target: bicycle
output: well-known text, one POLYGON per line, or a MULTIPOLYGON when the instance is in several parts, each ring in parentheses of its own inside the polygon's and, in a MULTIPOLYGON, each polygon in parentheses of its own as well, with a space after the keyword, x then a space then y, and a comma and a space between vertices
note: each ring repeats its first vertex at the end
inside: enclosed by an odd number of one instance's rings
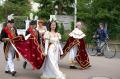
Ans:
POLYGON ((88 52, 90 56, 95 56, 99 53, 101 53, 103 57, 104 56, 107 58, 111 58, 115 57, 116 53, 116 49, 108 44, 108 41, 106 41, 99 49, 100 51, 98 53, 98 47, 96 43, 95 44, 95 41, 93 45, 93 41, 91 45, 93 46, 88 47, 88 52))

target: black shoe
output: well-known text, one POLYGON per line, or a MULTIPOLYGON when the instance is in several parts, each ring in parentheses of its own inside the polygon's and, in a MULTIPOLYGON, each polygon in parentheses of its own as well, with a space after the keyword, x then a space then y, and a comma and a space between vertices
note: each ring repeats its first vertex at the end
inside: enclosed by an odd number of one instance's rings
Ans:
POLYGON ((10 74, 12 72, 8 71, 5 71, 5 73, 10 74))
POLYGON ((78 69, 78 68, 74 66, 70 66, 70 69, 78 69))
POLYGON ((23 64, 23 68, 26 69, 27 62, 25 61, 23 64))
POLYGON ((17 71, 12 71, 11 74, 13 76, 15 76, 16 72, 17 71))
POLYGON ((90 64, 88 67, 92 67, 90 64))

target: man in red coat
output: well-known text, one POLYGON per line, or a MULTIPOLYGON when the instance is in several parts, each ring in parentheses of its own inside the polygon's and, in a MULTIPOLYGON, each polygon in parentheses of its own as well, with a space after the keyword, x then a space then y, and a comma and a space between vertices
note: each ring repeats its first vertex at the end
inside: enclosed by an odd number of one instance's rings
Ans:
POLYGON ((4 42, 4 51, 6 62, 5 73, 11 73, 13 77, 14 75, 15 77, 16 72, 14 68, 14 64, 13 60, 15 57, 19 58, 18 54, 15 50, 10 41, 10 40, 14 38, 18 35, 17 32, 16 28, 14 26, 14 19, 10 19, 7 21, 7 25, 2 29, 1 36, 1 41, 4 42))
MULTIPOLYGON (((29 35, 30 34, 34 36, 37 40, 40 45, 40 37, 39 33, 36 29, 37 25, 37 21, 33 20, 30 22, 30 26, 29 27, 26 31, 25 36, 29 35)), ((23 64, 23 68, 26 69, 27 62, 25 61, 23 64)))

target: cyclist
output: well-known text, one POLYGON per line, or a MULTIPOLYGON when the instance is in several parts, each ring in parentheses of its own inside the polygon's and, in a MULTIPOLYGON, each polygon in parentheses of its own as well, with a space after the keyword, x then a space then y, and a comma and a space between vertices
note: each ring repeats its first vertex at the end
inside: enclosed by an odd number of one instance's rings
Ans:
POLYGON ((105 27, 103 23, 99 23, 99 26, 96 31, 94 35, 92 35, 94 36, 92 37, 96 39, 97 49, 96 48, 97 52, 98 57, 99 56, 103 56, 104 54, 103 48, 104 49, 102 46, 105 44, 108 37, 107 29, 105 27))

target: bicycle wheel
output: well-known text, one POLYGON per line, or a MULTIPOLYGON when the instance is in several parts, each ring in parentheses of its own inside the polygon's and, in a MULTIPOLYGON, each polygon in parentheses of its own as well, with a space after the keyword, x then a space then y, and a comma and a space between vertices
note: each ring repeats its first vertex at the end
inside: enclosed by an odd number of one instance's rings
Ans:
POLYGON ((95 48, 90 48, 89 47, 88 52, 90 56, 95 56, 97 53, 95 48))
POLYGON ((111 58, 115 57, 116 54, 115 49, 112 48, 107 45, 106 44, 104 51, 104 56, 107 58, 111 58))

